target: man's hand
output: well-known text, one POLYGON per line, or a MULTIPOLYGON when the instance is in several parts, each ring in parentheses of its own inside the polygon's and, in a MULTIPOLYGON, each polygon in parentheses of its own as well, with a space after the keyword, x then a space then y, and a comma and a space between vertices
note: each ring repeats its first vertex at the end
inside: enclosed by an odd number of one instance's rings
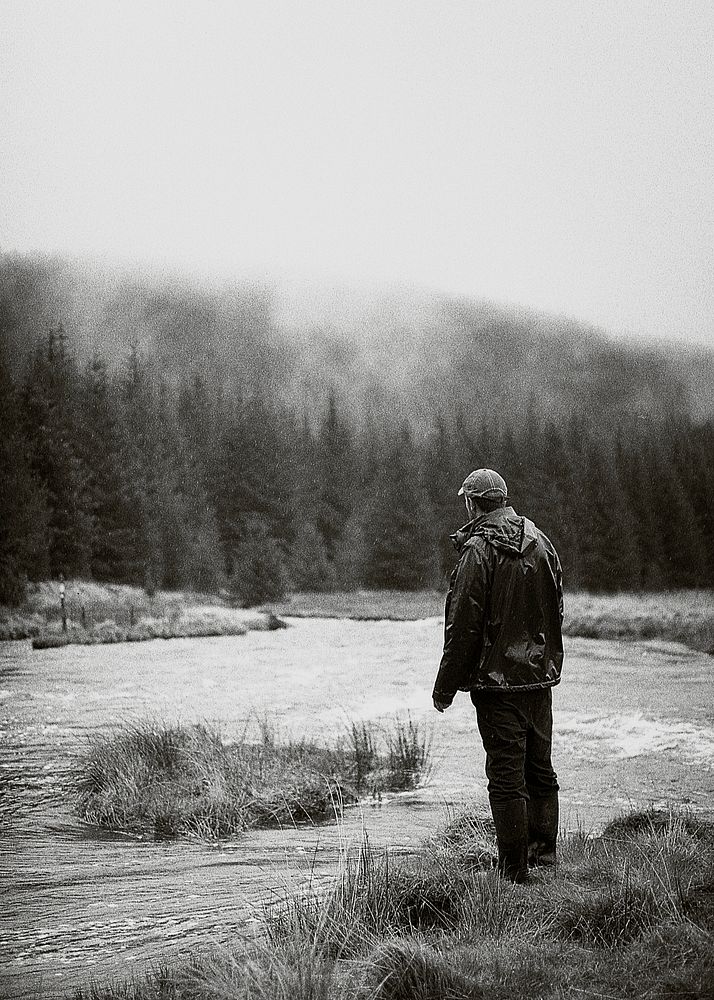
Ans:
POLYGON ((445 701, 433 696, 433 705, 437 712, 442 713, 451 706, 451 701, 445 701))

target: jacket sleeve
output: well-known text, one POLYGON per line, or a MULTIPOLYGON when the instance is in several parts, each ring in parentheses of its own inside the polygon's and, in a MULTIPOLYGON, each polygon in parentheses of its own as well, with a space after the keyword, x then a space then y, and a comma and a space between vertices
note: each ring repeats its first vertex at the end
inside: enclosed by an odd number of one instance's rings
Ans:
POLYGON ((458 690, 468 690, 472 682, 481 657, 488 590, 489 568, 485 551, 477 542, 466 547, 456 568, 446 603, 444 649, 432 696, 441 701, 450 703, 458 690))

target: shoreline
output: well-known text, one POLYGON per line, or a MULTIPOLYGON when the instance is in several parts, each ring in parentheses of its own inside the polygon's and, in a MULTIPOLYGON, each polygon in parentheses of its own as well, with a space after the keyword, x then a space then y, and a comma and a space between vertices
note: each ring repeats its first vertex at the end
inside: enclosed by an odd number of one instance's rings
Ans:
MULTIPOLYGON (((230 606, 221 596, 179 592, 160 592, 150 597, 138 588, 121 585, 103 585, 80 581, 67 584, 67 632, 62 630, 58 582, 39 583, 22 608, 0 607, 0 641, 32 640, 35 648, 145 641, 155 639, 239 636, 250 630, 268 630, 284 627, 283 617, 342 619, 361 621, 413 621, 443 617, 444 595, 441 591, 396 591, 306 592, 292 594, 281 600, 247 609, 230 606)), ((631 641, 659 639, 679 643, 691 649, 714 656, 714 592, 706 590, 653 593, 566 594, 563 634, 570 637, 631 641)))

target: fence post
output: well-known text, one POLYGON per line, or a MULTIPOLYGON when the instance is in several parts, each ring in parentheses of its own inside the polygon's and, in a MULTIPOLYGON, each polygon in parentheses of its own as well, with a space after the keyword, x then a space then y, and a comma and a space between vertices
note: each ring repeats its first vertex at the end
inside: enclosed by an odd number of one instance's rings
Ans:
POLYGON ((67 630, 66 601, 65 603, 65 585, 62 578, 62 580, 59 587, 60 603, 62 623, 62 632, 66 634, 67 630))

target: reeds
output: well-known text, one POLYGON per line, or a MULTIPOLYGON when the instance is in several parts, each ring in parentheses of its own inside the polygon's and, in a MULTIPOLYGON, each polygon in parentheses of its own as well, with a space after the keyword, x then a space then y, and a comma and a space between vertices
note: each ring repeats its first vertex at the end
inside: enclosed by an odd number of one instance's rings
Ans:
POLYGON ((251 739, 247 730, 235 742, 224 742, 218 732, 202 725, 186 726, 147 722, 124 726, 116 734, 95 737, 76 765, 74 783, 79 814, 87 821, 105 827, 167 837, 190 835, 213 839, 230 836, 250 827, 315 822, 331 818, 345 803, 356 802, 363 794, 413 788, 428 769, 428 737, 424 728, 408 720, 395 719, 387 730, 365 724, 351 726, 349 734, 331 747, 303 740, 280 742, 267 722, 259 722, 257 735, 251 739))

